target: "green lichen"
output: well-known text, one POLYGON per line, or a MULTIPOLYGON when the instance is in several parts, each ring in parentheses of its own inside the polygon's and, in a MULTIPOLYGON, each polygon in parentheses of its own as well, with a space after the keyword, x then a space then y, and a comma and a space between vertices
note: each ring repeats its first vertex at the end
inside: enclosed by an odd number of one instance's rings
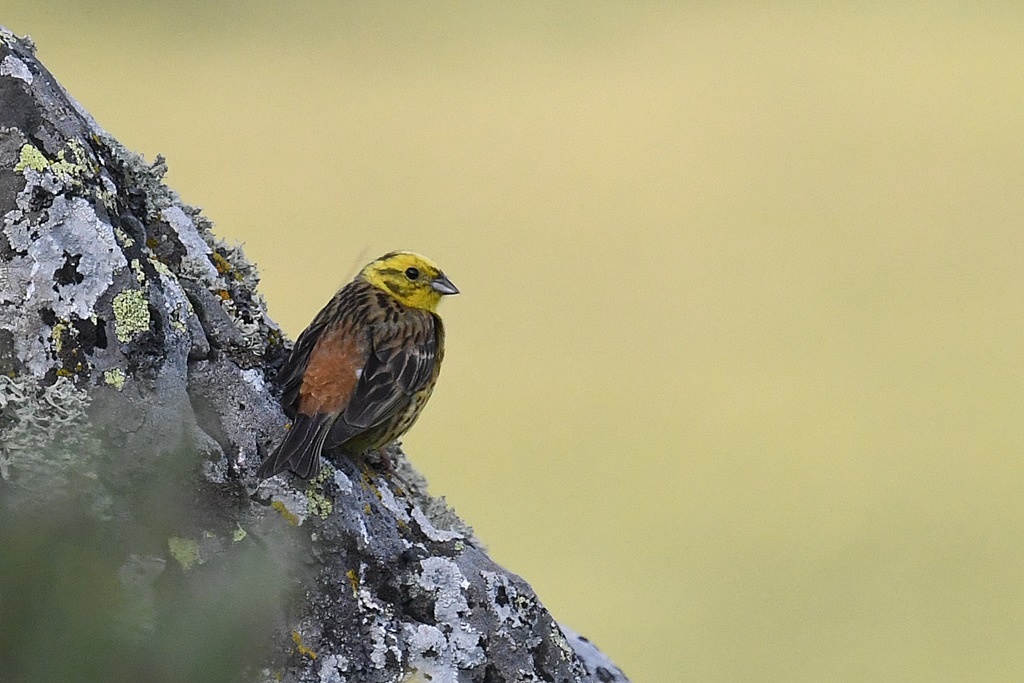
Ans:
POLYGON ((149 257, 149 262, 157 272, 165 276, 170 277, 174 277, 173 273, 165 264, 154 257, 149 257))
POLYGON ((51 329, 51 338, 53 339, 55 352, 59 355, 63 349, 63 341, 65 334, 69 331, 67 326, 64 322, 59 322, 51 329))
POLYGON ((142 265, 140 260, 136 258, 131 260, 130 264, 132 271, 133 271, 138 282, 141 284, 145 282, 145 274, 143 270, 142 265))
POLYGON ((557 625, 553 623, 551 628, 550 635, 551 640, 562 652, 563 659, 571 661, 575 654, 574 650, 565 637, 565 635, 557 625))
POLYGON ((95 163, 91 161, 84 147, 76 140, 72 140, 68 143, 67 150, 59 150, 56 160, 51 161, 37 148, 31 144, 24 145, 19 152, 19 161, 15 166, 15 171, 20 172, 30 169, 40 173, 50 171, 59 180, 68 184, 81 185, 83 180, 98 170, 95 163))
POLYGON ((50 164, 50 170, 61 180, 70 184, 80 185, 84 179, 98 171, 96 164, 92 162, 83 146, 76 140, 72 139, 68 143, 67 147, 70 152, 70 158, 64 149, 60 150, 55 161, 50 164))
POLYGON ((123 389, 124 384, 126 380, 126 374, 119 368, 114 368, 104 371, 103 375, 105 383, 113 387, 119 391, 123 389))
POLYGON ((77 140, 69 140, 65 149, 61 149, 54 160, 49 160, 41 150, 30 144, 23 145, 19 153, 19 159, 14 171, 23 172, 31 170, 41 174, 48 173, 57 181, 68 187, 79 188, 90 187, 90 192, 109 209, 115 209, 115 192, 96 180, 101 168, 87 149, 77 140))
POLYGON ((53 352, 60 365, 56 371, 58 376, 71 377, 86 371, 88 364, 78 340, 79 335, 77 329, 66 321, 57 321, 51 330, 50 335, 53 347, 53 352))
POLYGON ((134 240, 123 230, 115 225, 114 232, 119 242, 124 248, 129 248, 135 244, 134 240))
POLYGON ((27 169, 30 169, 39 172, 45 171, 49 166, 49 162, 40 150, 31 144, 26 144, 21 149, 19 155, 19 161, 15 166, 14 170, 17 172, 22 172, 27 169))
POLYGON ((150 315, 147 302, 141 290, 131 289, 126 289, 115 296, 112 303, 115 320, 115 332, 119 341, 123 343, 129 342, 135 334, 148 331, 150 324, 150 315))
POLYGON ((236 528, 232 534, 232 538, 233 542, 239 542, 247 538, 247 533, 241 526, 236 524, 236 528))
POLYGON ((169 551, 171 555, 181 566, 186 571, 190 570, 194 565, 200 562, 199 544, 195 540, 178 537, 170 537, 168 540, 169 551))
POLYGON ((333 510, 333 501, 323 493, 322 485, 333 476, 333 472, 331 468, 322 468, 321 471, 315 479, 311 481, 305 492, 306 496, 309 513, 317 515, 324 519, 330 515, 333 510))
POLYGON ((310 514, 315 514, 321 517, 321 519, 326 519, 333 510, 333 501, 320 492, 313 492, 307 491, 307 498, 310 514))

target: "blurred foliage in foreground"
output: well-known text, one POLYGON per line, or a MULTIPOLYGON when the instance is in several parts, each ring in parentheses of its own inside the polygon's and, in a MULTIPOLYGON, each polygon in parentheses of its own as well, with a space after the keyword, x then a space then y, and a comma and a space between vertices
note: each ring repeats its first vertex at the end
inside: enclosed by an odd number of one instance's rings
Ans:
MULTIPOLYGON (((97 513, 95 490, 56 496, 44 510, 19 504, 16 480, 0 483, 0 500, 4 505, 0 543, 0 679, 15 681, 231 681, 249 677, 267 650, 281 594, 282 577, 260 543, 231 520, 203 520, 196 481, 167 472, 156 472, 148 483, 115 494, 110 509, 97 513)), ((175 458, 179 464, 195 461, 188 457, 175 458)))

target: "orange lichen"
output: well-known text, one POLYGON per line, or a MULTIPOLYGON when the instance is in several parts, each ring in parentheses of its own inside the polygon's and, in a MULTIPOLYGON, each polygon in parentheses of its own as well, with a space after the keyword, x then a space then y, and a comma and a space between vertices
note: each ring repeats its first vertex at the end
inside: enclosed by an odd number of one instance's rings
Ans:
POLYGON ((298 516, 289 510, 283 502, 279 500, 276 500, 271 503, 271 507, 275 510, 290 523, 297 526, 299 524, 299 520, 298 516))
POLYGON ((301 634, 297 631, 293 630, 291 633, 294 644, 295 643, 297 652, 301 655, 307 656, 311 659, 315 660, 317 657, 316 653, 310 648, 303 644, 301 634))

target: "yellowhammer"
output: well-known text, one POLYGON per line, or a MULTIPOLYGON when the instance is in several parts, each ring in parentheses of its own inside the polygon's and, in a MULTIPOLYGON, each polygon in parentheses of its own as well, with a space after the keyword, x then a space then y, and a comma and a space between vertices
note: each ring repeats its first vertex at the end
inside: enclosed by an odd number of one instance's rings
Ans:
POLYGON ((319 473, 321 451, 337 448, 355 455, 369 449, 380 449, 407 432, 419 415, 437 382, 444 351, 444 328, 436 310, 442 295, 458 294, 458 290, 434 262, 416 253, 399 251, 387 254, 366 265, 354 279, 337 292, 298 338, 277 379, 283 388, 282 406, 293 422, 280 445, 258 468, 258 477, 266 479, 287 469, 306 480, 319 473))

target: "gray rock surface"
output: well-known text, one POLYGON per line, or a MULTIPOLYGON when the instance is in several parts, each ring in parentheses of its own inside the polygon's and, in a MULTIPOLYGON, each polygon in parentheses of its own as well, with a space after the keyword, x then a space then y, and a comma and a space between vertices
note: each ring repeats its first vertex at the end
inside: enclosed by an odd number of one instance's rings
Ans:
POLYGON ((622 673, 587 640, 558 626, 526 582, 492 562, 470 529, 440 500, 427 497, 423 481, 395 446, 391 455, 400 476, 389 476, 352 461, 329 467, 308 488, 284 476, 257 483, 252 472, 287 423, 274 394, 273 377, 289 348, 257 293, 258 275, 240 251, 217 240, 209 222, 162 183, 163 160, 148 165, 105 133, 36 59, 31 42, 0 28, 0 502, 5 520, 0 530, 0 679, 17 680, 515 681, 626 681, 622 673))

